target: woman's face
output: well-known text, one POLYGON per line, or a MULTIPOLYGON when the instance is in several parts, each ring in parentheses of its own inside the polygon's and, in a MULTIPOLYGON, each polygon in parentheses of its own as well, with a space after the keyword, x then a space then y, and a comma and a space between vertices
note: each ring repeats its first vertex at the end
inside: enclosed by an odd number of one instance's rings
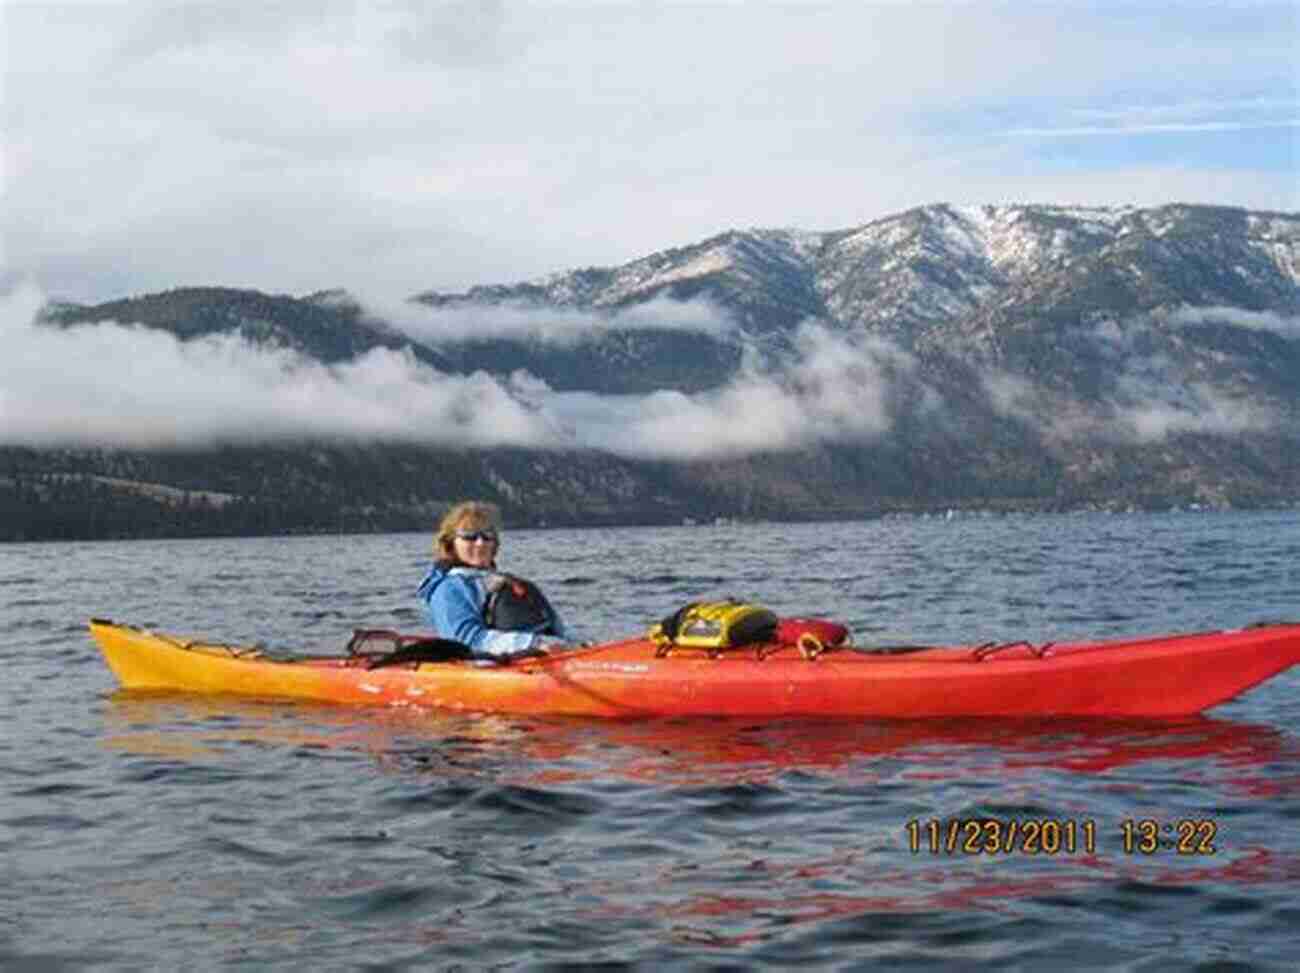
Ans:
POLYGON ((479 568, 489 568, 493 566, 499 542, 496 530, 489 526, 476 527, 462 526, 455 531, 453 543, 458 560, 467 565, 479 568))

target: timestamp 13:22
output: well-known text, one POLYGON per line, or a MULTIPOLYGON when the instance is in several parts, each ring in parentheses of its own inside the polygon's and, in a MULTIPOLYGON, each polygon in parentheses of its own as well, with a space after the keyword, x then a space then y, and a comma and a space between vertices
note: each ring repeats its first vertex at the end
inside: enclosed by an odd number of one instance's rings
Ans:
MULTIPOLYGON (((912 854, 955 855, 1092 855, 1098 853, 1104 830, 1091 818, 954 818, 911 819, 905 826, 907 847, 912 854)), ((1154 818, 1124 818, 1110 834, 1117 840, 1116 848, 1125 855, 1152 855, 1167 853, 1183 856, 1209 856, 1217 853, 1218 822, 1212 818, 1188 818, 1165 821, 1154 818)))

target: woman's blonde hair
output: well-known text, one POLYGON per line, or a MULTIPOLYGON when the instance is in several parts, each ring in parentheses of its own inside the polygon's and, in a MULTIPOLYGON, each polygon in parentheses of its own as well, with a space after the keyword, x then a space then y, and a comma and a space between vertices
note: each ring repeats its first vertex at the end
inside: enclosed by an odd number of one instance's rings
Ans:
POLYGON ((479 501, 463 501, 452 506, 442 519, 435 535, 433 547, 435 559, 457 561, 454 545, 455 534, 459 530, 478 530, 491 529, 500 534, 501 528, 500 510, 493 504, 479 501))

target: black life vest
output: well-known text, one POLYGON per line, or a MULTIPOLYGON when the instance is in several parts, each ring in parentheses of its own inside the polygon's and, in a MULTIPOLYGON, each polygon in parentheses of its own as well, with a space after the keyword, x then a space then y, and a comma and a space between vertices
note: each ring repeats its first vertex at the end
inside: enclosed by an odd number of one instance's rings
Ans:
POLYGON ((538 587, 528 580, 504 573, 497 573, 487 581, 488 595, 484 609, 484 621, 491 628, 510 631, 529 631, 545 634, 558 635, 558 615, 538 587))

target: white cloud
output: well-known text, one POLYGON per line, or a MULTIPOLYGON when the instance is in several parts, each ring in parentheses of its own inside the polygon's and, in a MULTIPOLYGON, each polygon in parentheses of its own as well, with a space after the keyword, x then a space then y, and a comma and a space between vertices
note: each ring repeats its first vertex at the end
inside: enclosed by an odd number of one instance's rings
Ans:
POLYGON ((45 300, 36 288, 26 284, 0 300, 0 341, 7 353, 0 361, 0 444, 161 448, 298 438, 334 438, 483 447, 510 445, 550 449, 598 449, 630 457, 689 459, 797 448, 820 440, 858 440, 885 432, 890 424, 885 399, 891 374, 908 372, 913 364, 905 354, 880 341, 852 341, 809 322, 797 332, 797 357, 780 375, 747 370, 723 388, 693 396, 666 390, 643 396, 605 396, 555 392, 533 376, 519 372, 503 382, 479 372, 468 376, 440 374, 405 353, 376 349, 352 361, 327 367, 286 350, 257 347, 233 335, 182 341, 165 332, 127 323, 102 323, 59 329, 34 323, 45 300))
MULTIPOLYGON (((1180 433, 1235 435, 1277 428, 1282 419, 1276 410, 1229 389, 1204 381, 1187 381, 1187 370, 1159 348, 1163 328, 1146 316, 1122 322, 1103 320, 1084 335, 1095 342, 1115 390, 1101 402, 1076 399, 1069 389, 1048 387, 998 369, 987 369, 981 380, 994 410, 1040 430, 1050 440, 1060 443, 1084 438, 1110 442, 1153 443, 1180 433), (1145 350, 1136 353, 1140 336, 1145 350)), ((1198 323, 1202 320, 1223 321, 1229 309, 1186 309, 1171 316, 1172 323, 1198 323)), ((1241 312, 1245 326, 1274 328, 1288 320, 1276 315, 1241 312)))
POLYGON ((1182 307, 1169 316, 1170 322, 1176 325, 1225 324, 1252 330, 1269 331, 1287 338, 1300 338, 1300 315, 1285 315, 1272 312, 1262 312, 1230 307, 1213 306, 1209 307, 1182 307))
POLYGON ((1270 411, 1249 402, 1231 397, 1207 385, 1194 384, 1184 389, 1179 402, 1166 402, 1149 397, 1121 415, 1120 422, 1131 428, 1136 440, 1145 443, 1156 442, 1176 433, 1193 433, 1228 436, 1261 431, 1277 426, 1278 417, 1270 411))
POLYGON ((602 313, 573 308, 540 308, 517 302, 500 305, 474 304, 434 307, 400 299, 362 296, 359 301, 365 315, 383 322, 422 342, 433 344, 470 338, 521 338, 556 344, 572 344, 588 336, 629 329, 689 331, 721 336, 734 331, 735 325, 727 314, 706 300, 676 301, 661 296, 642 304, 606 313, 602 313))
MULTIPOLYGON (((546 449, 594 449, 628 457, 690 460, 798 449, 819 442, 869 442, 890 432, 891 402, 900 381, 920 390, 922 408, 939 408, 941 393, 919 384, 919 369, 909 354, 879 338, 843 334, 816 322, 804 323, 794 335, 794 354, 781 370, 765 371, 750 362, 725 386, 695 395, 665 390, 634 397, 558 391, 524 371, 500 380, 482 373, 447 376, 404 353, 378 349, 346 363, 326 367, 290 351, 259 347, 231 335, 183 342, 165 332, 127 323, 103 323, 59 329, 34 323, 45 299, 36 287, 24 284, 0 299, 0 444, 166 448, 302 438, 396 441, 459 447, 519 446, 546 449)), ((1175 362, 1158 354, 1132 355, 1134 331, 1149 322, 1100 323, 1094 337, 1113 350, 1118 406, 1089 403, 990 368, 983 377, 996 409, 1031 424, 1057 442, 1084 436, 1113 441, 1152 442, 1178 432, 1232 434, 1275 427, 1280 420, 1271 410, 1208 383, 1187 383, 1175 362)), ((1255 326, 1275 326, 1288 320, 1244 312, 1255 326)), ((517 324, 538 333, 539 323, 521 312, 517 324)), ((578 331, 592 323, 580 316, 569 323, 578 331)))
POLYGON ((1154 134, 1216 132, 1242 132, 1255 130, 1300 128, 1300 120, 1286 119, 1282 120, 1249 122, 1213 121, 1185 122, 1125 122, 1103 125, 1019 128, 1008 130, 1006 134, 1016 136, 1034 136, 1052 138, 1094 136, 1129 136, 1137 134, 1154 134))
POLYGON ((33 323, 42 299, 29 285, 0 302, 0 341, 7 352, 0 364, 0 443, 36 445, 94 445, 150 448, 308 437, 421 442, 449 445, 558 445, 558 437, 549 424, 485 374, 443 376, 404 353, 376 349, 348 363, 327 367, 289 351, 255 347, 233 335, 182 342, 164 331, 109 322, 57 329, 33 323))
POLYGON ((778 375, 745 368, 735 380, 718 390, 691 395, 663 390, 646 396, 613 397, 579 393, 554 394, 545 404, 545 413, 584 443, 620 455, 683 459, 704 459, 766 451, 786 451, 822 441, 861 441, 885 434, 892 425, 886 399, 894 374, 911 372, 914 363, 904 352, 879 339, 849 339, 811 321, 801 326, 796 335, 796 354, 792 363, 778 375))
POLYGON ((691 4, 450 2, 90 3, 73 1, 5 4, 5 258, 58 297, 88 301, 209 282, 300 294, 335 287, 408 293, 526 279, 576 266, 613 264, 741 225, 841 229, 924 203, 1027 201, 1073 204, 1207 202, 1286 210, 1300 206, 1287 132, 1202 145, 1178 130, 1178 155, 1139 161, 1120 137, 1087 140, 1091 150, 1042 158, 1055 129, 1124 127, 1215 126, 1295 118, 1282 92, 1294 91, 1295 6, 1290 3, 1186 4, 1172 17, 1165 3, 1070 5, 1068 15, 1042 4, 691 4), (1220 92, 1225 109, 1194 103, 1198 92, 1220 92), (1040 135, 1005 137, 1012 127, 1040 135))

